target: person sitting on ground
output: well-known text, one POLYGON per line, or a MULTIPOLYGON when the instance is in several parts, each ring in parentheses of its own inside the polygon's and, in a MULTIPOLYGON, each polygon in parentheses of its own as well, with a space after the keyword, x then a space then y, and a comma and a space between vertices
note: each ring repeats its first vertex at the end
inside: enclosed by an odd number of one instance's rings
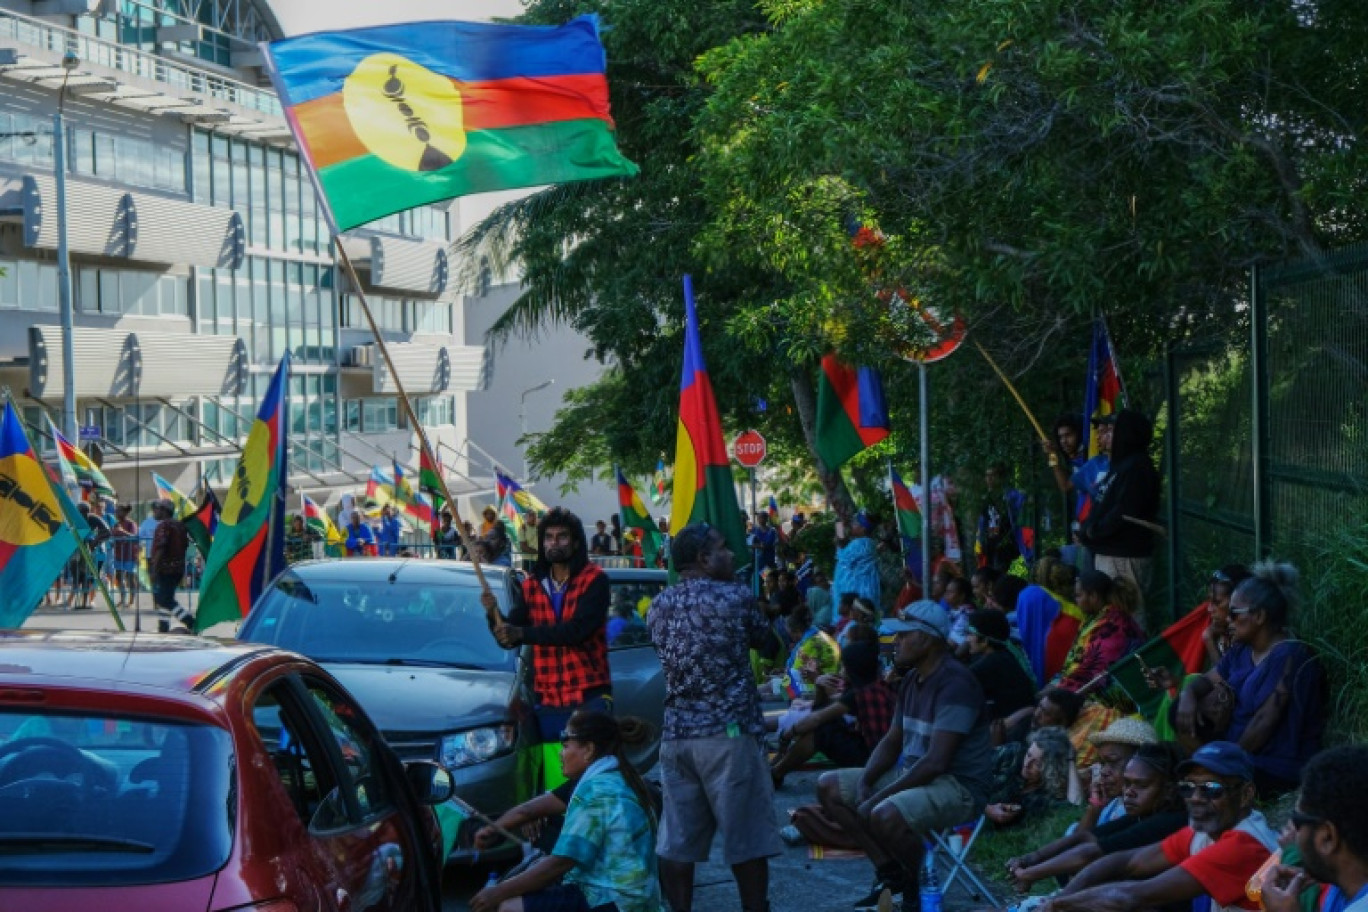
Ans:
POLYGON ((585 912, 611 905, 621 912, 657 912, 661 904, 655 847, 657 823, 649 791, 644 781, 623 755, 619 724, 606 713, 580 710, 572 715, 562 735, 561 765, 568 777, 578 779, 560 835, 551 854, 536 862, 524 872, 480 891, 470 901, 471 912, 531 912, 538 909, 561 909, 585 912))
POLYGON ((835 635, 838 645, 844 645, 847 636, 847 632, 853 625, 872 625, 876 622, 877 613, 874 605, 863 597, 855 596, 849 600, 845 615, 837 625, 835 635))
POLYGON ((786 774, 798 769, 819 751, 837 767, 864 767, 873 749, 883 737, 891 723, 897 697, 895 693, 879 676, 878 645, 876 641, 852 643, 841 652, 842 675, 822 676, 817 680, 817 698, 812 712, 792 726, 790 733, 793 739, 785 751, 770 768, 775 789, 781 788, 786 774))
POLYGON ((909 669, 901 689, 894 721, 863 769, 838 770, 822 774, 818 784, 818 799, 829 816, 862 847, 876 870, 878 881, 869 896, 856 903, 856 909, 873 909, 885 893, 916 895, 927 833, 971 820, 983 809, 991 782, 992 756, 982 690, 968 668, 948 654, 948 623, 944 611, 932 601, 921 601, 908 606, 899 619, 885 621, 883 630, 895 636, 898 664, 909 669))
POLYGON ((814 624, 829 633, 833 632, 835 627, 834 606, 826 575, 820 570, 813 570, 804 597, 805 603, 813 615, 814 624))
POLYGON ((1069 730, 1075 723, 1084 705, 1084 698, 1076 694, 1056 688, 1048 688, 1035 697, 1031 705, 1015 712, 1005 718, 992 722, 992 740, 995 747, 1011 743, 1025 742, 1030 731, 1046 726, 1059 726, 1069 730))
POLYGON ((1020 766, 1004 782, 997 784, 984 813, 997 827, 1002 828, 1044 816, 1065 803, 1080 804, 1082 797, 1073 762, 1073 749, 1064 730, 1058 727, 1046 727, 1033 732, 1020 766))
POLYGON ((1174 743, 1142 744, 1126 765, 1122 778, 1123 816, 1088 830, 1081 828, 1041 848, 1009 860, 1006 865, 1008 878, 1019 892, 1027 892, 1034 883, 1053 877, 1066 879, 1099 858, 1114 852, 1139 848, 1162 840, 1187 824, 1188 814, 1177 793, 1175 772, 1180 755, 1174 743))
POLYGON ((813 625, 811 614, 804 605, 800 605, 784 620, 791 647, 785 669, 785 686, 787 694, 791 700, 811 700, 815 694, 815 683, 821 675, 835 675, 839 671, 841 650, 833 638, 813 625))
POLYGON ((1326 681, 1320 662, 1308 645, 1292 636, 1287 624, 1298 603, 1297 570, 1288 563, 1261 562, 1252 568, 1252 576, 1237 587, 1231 597, 1229 613, 1232 619, 1234 644, 1214 669, 1186 684, 1177 706, 1175 726, 1181 736, 1198 738, 1197 719, 1200 703, 1219 687, 1229 688, 1233 703, 1223 737, 1236 742, 1253 755, 1256 782, 1263 797, 1294 789, 1303 766, 1321 747, 1326 718, 1326 681))
POLYGON ((1059 642, 1057 634, 1052 638, 1056 620, 1063 612, 1075 616, 1079 613, 1073 603, 1077 574, 1073 567, 1046 555, 1038 560, 1032 572, 1033 583, 1021 589, 1015 603, 1016 621, 1023 648, 1030 659, 1037 682, 1044 684, 1061 665, 1073 641, 1059 642))
POLYGON ((978 609, 970 613, 966 640, 970 653, 970 668, 984 690, 990 718, 995 720, 1034 705, 1034 683, 1030 677, 1029 664, 1010 641, 1010 630, 1005 614, 991 609, 978 609))
POLYGON ((1088 571, 1079 576, 1075 590, 1075 602, 1086 618, 1055 682, 1055 686, 1075 692, 1097 693, 1105 688, 1107 668, 1131 651, 1141 642, 1143 635, 1131 614, 1113 596, 1113 580, 1101 571, 1088 571))
MULTIPOLYGON (((1086 735, 1090 756, 1096 759, 1087 766, 1089 781, 1088 808, 1078 826, 1085 831, 1098 824, 1110 822, 1125 814, 1122 799, 1122 777, 1128 761, 1142 745, 1158 743, 1157 733, 1151 724, 1137 717, 1121 717, 1110 723, 1104 730, 1092 732, 1086 735)), ((1079 742, 1071 738, 1077 751, 1079 742)), ((1080 772, 1086 768, 1079 765, 1080 772)))
POLYGON ((1368 745, 1349 745, 1328 750, 1313 757, 1303 770, 1300 796, 1290 818, 1296 846, 1301 856, 1304 872, 1285 866, 1275 867, 1263 880, 1261 898, 1266 912, 1298 912, 1301 893, 1317 881, 1330 886, 1319 909, 1347 912, 1368 912, 1368 745))
POLYGON ((989 567, 980 567, 974 569, 970 577, 971 588, 974 603, 981 607, 990 607, 994 583, 1002 576, 999 572, 989 567))
POLYGON ((1208 600, 1201 606, 1208 611, 1209 623, 1203 634, 1203 642, 1210 665, 1214 668, 1234 644, 1230 611, 1230 600, 1235 588, 1250 576, 1249 569, 1242 564, 1231 564, 1222 567, 1213 573, 1209 581, 1208 600))
POLYGON ((1255 806, 1254 769, 1248 754, 1235 743, 1218 741, 1205 745, 1177 767, 1178 789, 1186 804, 1189 824, 1156 844, 1104 856, 1086 867, 1058 894, 1043 905, 1044 912, 1119 912, 1208 899, 1211 910, 1260 908, 1246 896, 1246 884, 1277 847, 1277 836, 1255 806))

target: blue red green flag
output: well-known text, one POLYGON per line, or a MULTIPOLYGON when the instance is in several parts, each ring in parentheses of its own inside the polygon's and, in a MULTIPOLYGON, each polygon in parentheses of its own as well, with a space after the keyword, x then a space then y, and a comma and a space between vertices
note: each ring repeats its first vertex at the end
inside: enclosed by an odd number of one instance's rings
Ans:
POLYGON ((919 543, 923 530, 923 519, 916 496, 890 465, 889 472, 898 530, 900 535, 906 566, 920 582, 922 578, 922 550, 919 543))
POLYGON ((65 511, 45 468, 30 445, 21 420, 8 400, 0 424, 0 628, 18 628, 33 612, 78 546, 76 535, 64 519, 65 511))
POLYGON ((666 466, 662 457, 658 462, 652 481, 651 494, 651 500, 654 505, 659 506, 663 504, 666 496, 666 466))
POLYGON ((619 467, 616 474, 621 523, 624 529, 630 529, 638 532, 642 550, 642 557, 647 568, 655 566, 662 542, 659 528, 650 515, 640 497, 619 467))
POLYGON ((474 193, 637 174, 639 169, 617 150, 609 104, 605 57, 596 15, 582 15, 561 26, 531 26, 445 21, 408 23, 292 37, 263 45, 268 70, 300 148, 315 172, 340 232, 401 210, 474 193))
POLYGON ((748 553, 742 516, 737 500, 735 485, 721 423, 702 350, 691 277, 686 275, 683 280, 686 314, 685 334, 670 528, 673 535, 692 523, 706 521, 721 533, 739 560, 748 553))
POLYGON ((67 440, 60 432, 48 415, 49 429, 61 461, 65 481, 69 473, 83 491, 111 498, 116 496, 116 491, 102 472, 86 454, 67 440))
POLYGON ((211 550, 206 559, 195 625, 197 633, 222 622, 235 622, 243 618, 269 582, 285 567, 285 496, 288 456, 289 401, 288 396, 289 358, 288 353, 281 361, 262 400, 225 499, 211 550))
POLYGON ((866 367, 852 368, 839 361, 834 354, 828 354, 822 359, 818 382, 818 399, 816 423, 815 447, 824 464, 833 472, 858 453, 886 438, 890 432, 890 421, 881 376, 875 369, 866 367))
POLYGON ((1085 393, 1084 414, 1087 419, 1087 454, 1090 459, 1099 454, 1098 441, 1092 430, 1092 420, 1118 413, 1126 404, 1126 398, 1120 375, 1118 364, 1108 331, 1103 319, 1094 320, 1085 393))

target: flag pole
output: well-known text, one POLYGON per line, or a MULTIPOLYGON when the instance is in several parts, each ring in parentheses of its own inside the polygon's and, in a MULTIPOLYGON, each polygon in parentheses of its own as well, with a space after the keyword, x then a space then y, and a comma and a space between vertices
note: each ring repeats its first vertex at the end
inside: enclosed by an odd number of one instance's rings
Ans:
POLYGON ((931 553, 931 520, 932 514, 930 481, 929 400, 928 364, 922 359, 919 363, 919 453, 920 462, 919 473, 921 492, 922 534, 920 547, 922 553, 921 584, 924 599, 930 594, 931 553))
POLYGON ((1007 388, 1026 415, 1042 442, 1050 445, 1050 439, 1018 391, 994 360, 977 340, 974 340, 974 345, 1007 388))

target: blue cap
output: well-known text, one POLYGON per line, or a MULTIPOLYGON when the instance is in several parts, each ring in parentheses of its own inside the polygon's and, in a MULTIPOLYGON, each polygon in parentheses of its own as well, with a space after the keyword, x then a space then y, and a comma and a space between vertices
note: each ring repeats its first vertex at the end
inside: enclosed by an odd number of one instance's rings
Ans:
POLYGON ((885 620, 879 627, 879 634, 884 635, 892 635, 900 633, 922 632, 946 641, 949 636, 949 621, 947 612, 936 602, 929 600, 922 600, 909 604, 898 617, 885 620))
POLYGON ((1213 741, 1197 749, 1190 758, 1180 763, 1176 768, 1176 775, 1183 776, 1195 768, 1199 767, 1217 775, 1237 777, 1246 781, 1252 781, 1254 773, 1252 761, 1248 753, 1237 744, 1226 741, 1213 741))

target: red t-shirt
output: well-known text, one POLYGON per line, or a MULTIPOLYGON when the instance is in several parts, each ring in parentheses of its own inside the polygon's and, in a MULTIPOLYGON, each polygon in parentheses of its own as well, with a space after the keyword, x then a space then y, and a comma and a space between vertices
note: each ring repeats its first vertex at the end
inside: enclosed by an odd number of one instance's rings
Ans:
POLYGON ((1271 854, 1271 849, 1244 828, 1233 828, 1224 832, 1214 842, 1200 841, 1195 855, 1192 851, 1195 834, 1191 827, 1187 826, 1167 837, 1160 844, 1161 850, 1171 863, 1180 867, 1197 880, 1216 905, 1237 909, 1260 910, 1260 905, 1249 900, 1244 890, 1250 878, 1271 854))

